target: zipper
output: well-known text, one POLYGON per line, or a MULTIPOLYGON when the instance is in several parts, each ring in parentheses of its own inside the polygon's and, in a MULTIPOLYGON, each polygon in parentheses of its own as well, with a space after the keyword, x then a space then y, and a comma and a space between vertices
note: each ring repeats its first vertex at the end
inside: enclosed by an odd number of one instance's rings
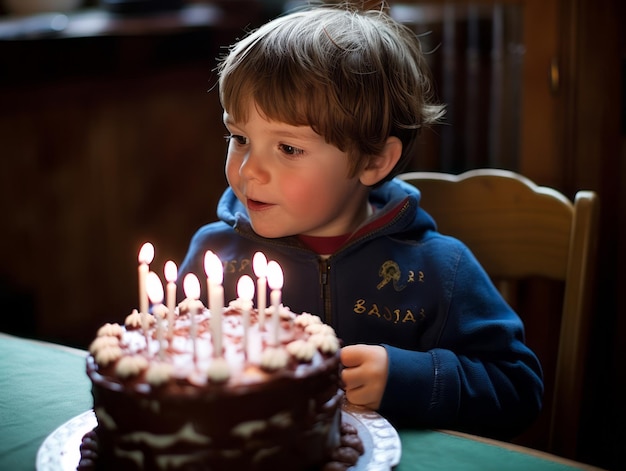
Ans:
POLYGON ((332 320, 331 301, 329 280, 330 274, 330 265, 327 259, 320 259, 319 265, 320 275, 321 294, 323 303, 324 317, 324 322, 329 325, 332 325, 332 320))
POLYGON ((320 259, 319 263, 321 294, 323 303, 324 317, 324 322, 329 325, 336 327, 333 323, 332 309, 331 290, 329 282, 331 267, 330 261, 340 253, 353 245, 357 244, 374 237, 384 228, 393 224, 404 215, 410 205, 408 199, 390 221, 389 221, 379 228, 360 237, 350 242, 328 258, 326 259, 320 259))

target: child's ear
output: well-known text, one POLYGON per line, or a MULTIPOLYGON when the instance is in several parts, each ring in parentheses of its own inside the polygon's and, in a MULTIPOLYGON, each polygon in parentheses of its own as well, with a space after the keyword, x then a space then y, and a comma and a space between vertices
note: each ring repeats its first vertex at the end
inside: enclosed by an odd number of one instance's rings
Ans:
POLYGON ((379 155, 371 156, 367 164, 361 172, 360 177, 361 183, 366 186, 371 186, 376 184, 385 178, 390 173, 397 163, 400 158, 402 151, 402 143, 398 137, 390 136, 386 142, 382 152, 379 155))

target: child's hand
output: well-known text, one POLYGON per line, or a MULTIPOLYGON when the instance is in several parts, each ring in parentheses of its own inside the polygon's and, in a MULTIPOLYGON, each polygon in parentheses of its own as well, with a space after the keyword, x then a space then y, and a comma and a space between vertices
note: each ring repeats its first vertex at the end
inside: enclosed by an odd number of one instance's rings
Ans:
POLYGON ((344 366, 342 373, 342 378, 347 399, 353 404, 367 407, 376 411, 380 405, 387 381, 388 363, 387 353, 384 347, 376 345, 359 345, 344 346, 341 350, 341 361, 344 366))

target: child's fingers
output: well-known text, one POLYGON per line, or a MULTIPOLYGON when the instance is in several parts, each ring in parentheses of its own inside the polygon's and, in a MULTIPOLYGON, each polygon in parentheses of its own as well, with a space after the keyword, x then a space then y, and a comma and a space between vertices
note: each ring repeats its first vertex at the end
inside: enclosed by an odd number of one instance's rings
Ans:
POLYGON ((352 367, 350 368, 344 368, 341 373, 342 382, 346 391, 357 389, 363 386, 365 382, 363 377, 359 368, 352 367))
POLYGON ((376 407, 375 402, 372 396, 372 392, 366 387, 362 386, 351 390, 346 390, 346 398, 350 403, 361 406, 367 407, 371 409, 375 409, 376 407))
POLYGON ((348 368, 358 366, 362 363, 363 359, 362 350, 360 346, 356 345, 350 345, 342 348, 340 354, 341 363, 348 368))

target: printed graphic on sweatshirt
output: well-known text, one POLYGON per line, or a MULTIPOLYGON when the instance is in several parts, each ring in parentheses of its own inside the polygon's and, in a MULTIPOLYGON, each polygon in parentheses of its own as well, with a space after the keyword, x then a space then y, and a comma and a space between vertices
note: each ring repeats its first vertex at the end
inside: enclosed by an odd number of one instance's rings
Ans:
MULTIPOLYGON (((357 299, 354 304, 353 311, 357 314, 363 314, 380 318, 393 323, 418 323, 426 318, 425 309, 420 307, 410 308, 402 308, 392 307, 374 302, 369 303, 364 299, 357 299)), ((415 282, 422 283, 426 280, 423 271, 419 270, 407 270, 403 273, 398 263, 392 260, 388 260, 383 263, 379 269, 378 274, 381 279, 377 286, 377 290, 381 290, 386 287, 400 293, 410 284, 415 282)))

